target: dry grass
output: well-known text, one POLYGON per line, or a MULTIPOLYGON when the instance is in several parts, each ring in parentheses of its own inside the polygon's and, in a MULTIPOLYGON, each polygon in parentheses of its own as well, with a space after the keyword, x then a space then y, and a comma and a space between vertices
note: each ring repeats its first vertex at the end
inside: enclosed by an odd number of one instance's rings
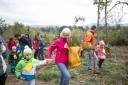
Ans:
MULTIPOLYGON (((94 74, 93 71, 87 71, 86 66, 87 58, 81 58, 82 62, 82 65, 78 68, 74 69, 70 69, 71 76, 70 85, 128 85, 128 47, 111 47, 111 56, 108 56, 104 64, 103 63, 103 68, 99 70, 101 72, 98 74, 94 74)), ((37 74, 36 85, 58 85, 59 83, 59 75, 60 75, 58 70, 56 66, 53 64, 54 65, 49 65, 42 68, 38 69, 37 74)), ((10 74, 9 74, 6 85, 23 85, 22 82, 22 81, 16 79, 14 75, 10 74)))

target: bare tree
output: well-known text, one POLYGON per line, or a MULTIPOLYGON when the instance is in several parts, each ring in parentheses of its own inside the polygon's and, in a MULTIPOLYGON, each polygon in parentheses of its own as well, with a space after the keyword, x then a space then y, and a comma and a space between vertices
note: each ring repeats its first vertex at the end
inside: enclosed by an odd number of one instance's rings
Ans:
MULTIPOLYGON (((98 7, 97 12, 97 16, 98 14, 97 19, 97 28, 99 28, 100 22, 100 13, 104 8, 105 12, 105 21, 106 35, 106 41, 107 39, 107 7, 111 1, 109 0, 94 0, 94 6, 95 4, 98 5, 97 9, 98 7)), ((99 39, 99 34, 98 36, 98 41, 99 39)))
POLYGON ((75 16, 74 20, 75 20, 74 24, 78 23, 80 21, 85 21, 85 18, 82 16, 75 16))
POLYGON ((113 7, 112 5, 112 9, 111 7, 107 12, 107 14, 114 8, 118 5, 120 4, 124 4, 128 6, 128 2, 117 1, 114 5, 113 7))

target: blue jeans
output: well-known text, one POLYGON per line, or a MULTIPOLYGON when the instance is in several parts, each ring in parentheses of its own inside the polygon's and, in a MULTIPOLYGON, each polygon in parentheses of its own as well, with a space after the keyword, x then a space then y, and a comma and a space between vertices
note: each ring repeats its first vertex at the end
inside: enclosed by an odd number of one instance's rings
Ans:
POLYGON ((61 73, 60 85, 69 85, 70 75, 68 68, 68 66, 63 63, 58 63, 57 65, 61 73))
POLYGON ((35 85, 35 78, 34 80, 28 81, 24 80, 24 85, 35 85))
POLYGON ((97 69, 97 67, 98 59, 96 55, 97 54, 92 53, 94 52, 89 51, 88 54, 88 59, 87 64, 88 70, 90 70, 94 69, 94 64, 96 69, 97 69))

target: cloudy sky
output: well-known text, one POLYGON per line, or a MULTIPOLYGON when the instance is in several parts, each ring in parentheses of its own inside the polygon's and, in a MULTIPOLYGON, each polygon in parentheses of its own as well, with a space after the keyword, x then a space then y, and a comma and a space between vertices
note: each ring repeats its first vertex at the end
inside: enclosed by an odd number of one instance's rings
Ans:
POLYGON ((5 19, 7 23, 12 24, 16 21, 20 22, 27 25, 73 25, 74 21, 74 17, 77 16, 81 16, 85 17, 85 22, 80 22, 77 24, 82 25, 86 25, 94 23, 96 23, 97 19, 97 9, 96 5, 93 5, 93 0, 0 0, 0 17, 4 18, 5 19))

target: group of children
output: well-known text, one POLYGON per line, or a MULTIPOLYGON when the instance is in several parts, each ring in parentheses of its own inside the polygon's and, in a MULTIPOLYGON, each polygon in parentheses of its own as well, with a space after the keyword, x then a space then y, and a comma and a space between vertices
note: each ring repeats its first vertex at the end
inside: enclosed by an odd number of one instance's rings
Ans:
POLYGON ((23 53, 23 55, 18 54, 16 50, 16 47, 14 46, 12 47, 12 51, 10 53, 8 60, 11 67, 11 72, 16 74, 16 76, 18 79, 22 79, 24 81, 24 85, 35 85, 35 81, 36 67, 42 65, 46 65, 44 64, 51 63, 52 61, 52 59, 39 60, 34 58, 33 57, 33 52, 31 48, 28 48, 30 47, 26 45, 24 48, 23 53))
MULTIPOLYGON (((11 45, 10 43, 6 44, 8 45, 8 50, 9 48, 8 53, 9 53, 8 58, 8 63, 10 66, 11 73, 16 74, 16 76, 17 78, 22 80, 24 81, 24 85, 35 85, 35 81, 36 67, 41 66, 39 65, 44 65, 52 62, 52 59, 42 59, 38 60, 40 59, 35 59, 34 52, 30 46, 26 45, 25 45, 23 50, 19 49, 20 48, 19 45, 15 45, 20 43, 14 43, 13 39, 12 41, 11 39, 11 45), (10 49, 9 47, 10 45, 10 49)), ((40 56, 42 56, 41 54, 40 56)))
MULTIPOLYGON (((53 62, 52 61, 52 59, 48 59, 42 60, 34 59, 33 56, 33 52, 31 48, 30 48, 27 44, 24 48, 23 52, 19 51, 18 47, 17 47, 13 44, 11 42, 10 49, 8 51, 9 54, 8 58, 8 62, 11 67, 11 72, 16 74, 16 76, 18 79, 22 79, 24 81, 24 85, 35 85, 35 81, 36 67, 41 65, 45 65, 45 64, 53 62)), ((3 55, 3 53, 7 52, 7 50, 5 42, 2 41, 1 39, 2 39, 0 35, 0 85, 5 85, 6 80, 7 76, 7 71, 6 73, 7 66, 4 58, 6 58, 3 55)))
POLYGON ((15 73, 15 69, 18 62, 22 59, 24 55, 23 54, 24 49, 26 45, 33 50, 33 57, 40 60, 44 60, 43 50, 44 48, 44 44, 45 46, 43 39, 41 38, 43 38, 41 34, 39 37, 37 37, 35 36, 33 40, 29 37, 29 34, 24 34, 26 35, 22 34, 23 35, 18 34, 16 35, 15 36, 15 40, 14 38, 10 38, 8 42, 7 43, 8 52, 9 56, 8 58, 8 62, 11 67, 11 72, 14 73, 15 73))

